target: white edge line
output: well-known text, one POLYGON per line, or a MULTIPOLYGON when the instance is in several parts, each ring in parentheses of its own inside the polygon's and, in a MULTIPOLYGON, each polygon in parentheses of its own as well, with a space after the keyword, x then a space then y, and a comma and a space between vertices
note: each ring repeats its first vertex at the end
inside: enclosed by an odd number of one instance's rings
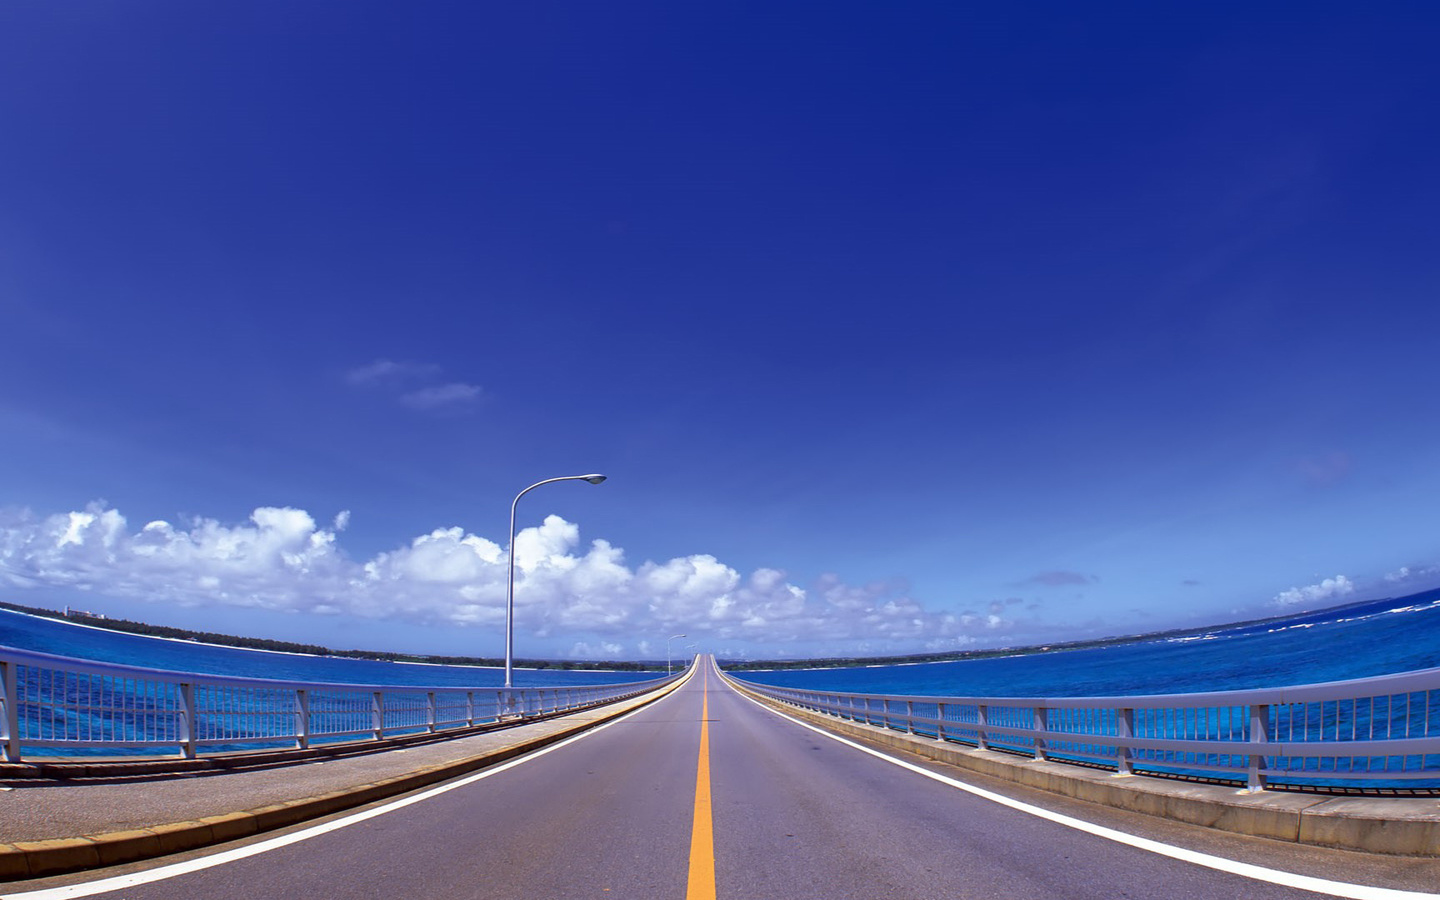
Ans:
MULTIPOLYGON (((120 890, 159 881, 226 864, 281 848, 362 822, 468 785, 537 758, 601 731, 638 713, 651 705, 646 704, 616 718, 558 742, 464 777, 380 806, 285 835, 194 859, 129 874, 69 885, 0 895, 0 900, 68 900, 120 890)), ((692 677, 695 667, 675 686, 677 687, 692 677)))
POLYGON ((772 714, 843 744, 955 788, 996 803, 1086 833, 1152 853, 1263 882, 1355 900, 1435 900, 1440 894, 1427 893, 1346 883, 1286 872, 1177 847, 1088 822, 1025 803, 951 778, 855 742, 781 712, 737 691, 745 699, 772 714))

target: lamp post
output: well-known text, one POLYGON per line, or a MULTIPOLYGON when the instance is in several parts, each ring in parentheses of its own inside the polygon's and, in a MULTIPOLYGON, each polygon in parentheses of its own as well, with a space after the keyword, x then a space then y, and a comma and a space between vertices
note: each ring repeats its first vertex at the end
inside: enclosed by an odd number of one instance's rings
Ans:
POLYGON ((515 532, 516 510, 520 498, 530 491, 545 484, 562 481, 578 480, 597 485, 605 481, 607 476, 600 474, 564 476, 547 479, 531 485, 520 492, 512 503, 510 519, 508 580, 506 618, 505 667, 504 686, 507 690, 512 687, 513 651, 514 574, 515 568, 515 532))
POLYGON ((676 634, 667 638, 667 676, 671 675, 671 662, 670 643, 673 639, 686 637, 686 634, 676 634))

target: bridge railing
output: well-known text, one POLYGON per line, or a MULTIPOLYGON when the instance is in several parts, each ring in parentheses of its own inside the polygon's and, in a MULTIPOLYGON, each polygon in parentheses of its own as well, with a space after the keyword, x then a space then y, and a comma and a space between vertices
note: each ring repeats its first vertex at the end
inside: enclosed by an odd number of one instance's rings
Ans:
POLYGON ((537 688, 506 688, 296 682, 196 674, 101 663, 0 646, 0 743, 5 761, 20 761, 23 753, 36 748, 93 754, 97 751, 169 748, 190 759, 203 749, 232 751, 350 740, 367 740, 537 717, 629 698, 656 688, 670 678, 614 684, 537 688))
POLYGON ((779 701, 837 717, 990 750, 1113 768, 1117 773, 1216 778, 1244 782, 1252 791, 1270 787, 1440 790, 1440 668, 1379 677, 1263 690, 1136 696, 1052 698, 1018 697, 946 697, 846 693, 778 687, 737 679, 746 688, 779 701))

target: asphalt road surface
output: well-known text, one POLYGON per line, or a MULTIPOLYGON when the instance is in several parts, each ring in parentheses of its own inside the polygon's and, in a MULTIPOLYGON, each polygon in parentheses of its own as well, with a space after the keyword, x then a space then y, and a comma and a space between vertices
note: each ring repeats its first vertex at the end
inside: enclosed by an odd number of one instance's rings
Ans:
MULTIPOLYGON (((2 896, 43 900, 85 896, 142 900, 258 900, 262 898, 640 898, 644 900, 904 898, 992 898, 1054 900, 1137 898, 1312 898, 1319 894, 1400 900, 1418 890, 1440 890, 1432 861, 1393 861, 1247 839, 986 785, 1047 809, 1208 854, 1349 884, 1387 884, 1391 890, 1305 890, 1133 846, 942 783, 766 710, 725 685, 706 659, 690 678, 668 697, 576 739, 429 791, 310 827, 195 856, 179 866, 164 861, 129 868, 120 881, 97 874, 65 888, 18 888, 2 896)), ((980 783, 940 764, 908 762, 971 784, 980 783)))

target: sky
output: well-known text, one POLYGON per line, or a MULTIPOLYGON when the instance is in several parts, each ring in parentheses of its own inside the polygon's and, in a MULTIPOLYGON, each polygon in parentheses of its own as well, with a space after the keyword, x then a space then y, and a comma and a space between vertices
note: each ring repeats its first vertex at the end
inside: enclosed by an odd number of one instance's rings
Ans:
POLYGON ((925 652, 1043 643, 1233 621, 1416 591, 1440 585, 1440 216, 1440 7, 1432 3, 566 3, 12 0, 0 6, 0 599, 208 630, 367 649, 501 656, 511 505, 520 490, 547 477, 605 473, 607 482, 545 484, 517 505, 515 653, 556 658, 657 658, 670 646, 759 659, 925 652))

